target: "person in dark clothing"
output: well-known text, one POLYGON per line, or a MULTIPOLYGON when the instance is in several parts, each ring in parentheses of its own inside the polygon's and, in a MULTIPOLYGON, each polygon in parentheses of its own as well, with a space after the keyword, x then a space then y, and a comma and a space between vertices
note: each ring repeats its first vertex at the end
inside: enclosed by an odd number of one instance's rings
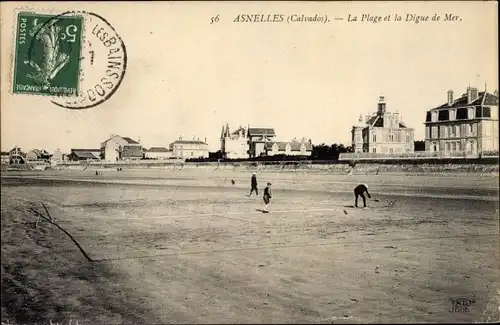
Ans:
POLYGON ((358 199, 359 195, 363 200, 363 204, 365 209, 367 207, 366 203, 366 199, 364 195, 365 191, 367 195, 371 200, 371 196, 368 191, 368 186, 365 184, 360 184, 354 189, 355 199, 355 206, 357 209, 358 205, 358 199))
POLYGON ((265 205, 265 207, 263 211, 265 213, 269 212, 268 211, 268 206, 270 202, 271 197, 272 199, 271 192, 271 183, 267 183, 267 187, 264 190, 263 198, 265 205))
POLYGON ((250 198, 252 194, 254 190, 257 196, 258 196, 257 179, 255 171, 252 175, 251 180, 251 190, 249 196, 250 198))

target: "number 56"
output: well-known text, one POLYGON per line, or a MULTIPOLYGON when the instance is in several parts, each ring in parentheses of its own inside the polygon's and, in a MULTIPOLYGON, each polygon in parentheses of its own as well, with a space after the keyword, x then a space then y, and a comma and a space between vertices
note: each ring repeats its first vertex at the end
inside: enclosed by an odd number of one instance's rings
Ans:
POLYGON ((77 26, 73 25, 68 25, 66 28, 64 33, 62 33, 61 38, 61 40, 65 40, 68 42, 75 42, 76 38, 76 33, 78 29, 77 26))

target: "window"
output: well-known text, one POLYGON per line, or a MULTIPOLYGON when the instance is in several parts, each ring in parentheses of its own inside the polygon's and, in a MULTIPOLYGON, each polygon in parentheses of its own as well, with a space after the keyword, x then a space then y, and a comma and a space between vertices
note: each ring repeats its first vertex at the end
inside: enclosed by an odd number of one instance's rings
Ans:
POLYGON ((393 148, 389 148, 389 151, 392 155, 393 151, 393 148))
POLYGON ((376 142, 376 134, 373 134, 373 142, 376 142))
POLYGON ((437 126, 433 126, 431 132, 432 130, 432 135, 431 135, 434 139, 438 138, 438 128, 437 126))
POLYGON ((468 154, 471 154, 473 151, 473 142, 471 141, 467 141, 466 144, 466 150, 468 154))
POLYGON ((451 147, 452 151, 456 151, 457 150, 456 145, 456 143, 454 142, 452 142, 451 147))
POLYGON ((373 148, 372 151, 374 153, 376 153, 376 148, 373 148))
POLYGON ((460 151, 461 150, 461 146, 460 142, 457 142, 457 151, 460 151))
POLYGON ((437 122, 438 120, 438 111, 433 111, 431 114, 431 121, 433 122, 437 122))
POLYGON ((473 128, 472 124, 467 124, 467 133, 469 136, 473 135, 473 128))
POLYGON ((449 120, 455 120, 456 118, 456 109, 450 109, 449 114, 449 120))
POLYGON ((460 126, 458 125, 456 125, 455 128, 456 137, 460 137, 460 126))
POLYGON ((430 127, 427 127, 425 128, 426 132, 426 138, 430 138, 430 127))
POLYGON ((445 148, 446 151, 450 151, 450 144, 448 141, 445 145, 446 147, 445 146, 446 150, 445 148))
POLYGON ((394 142, 394 136, 391 132, 391 134, 389 134, 389 142, 394 142))
POLYGON ((406 143, 410 143, 411 139, 410 140, 410 135, 408 132, 406 135, 406 143))

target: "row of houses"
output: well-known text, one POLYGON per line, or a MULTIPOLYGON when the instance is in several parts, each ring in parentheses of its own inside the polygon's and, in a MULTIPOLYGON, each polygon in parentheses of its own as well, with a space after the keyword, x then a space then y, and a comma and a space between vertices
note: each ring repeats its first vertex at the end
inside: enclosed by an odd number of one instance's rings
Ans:
POLYGON ((70 161, 99 161, 114 162, 126 160, 154 159, 199 158, 207 158, 209 154, 208 144, 198 139, 186 140, 181 137, 177 140, 169 144, 168 148, 164 147, 152 147, 148 149, 143 147, 140 142, 128 137, 112 134, 109 138, 101 143, 100 148, 79 148, 71 149, 69 153, 63 153, 58 149, 51 154, 42 149, 33 149, 26 153, 17 146, 8 152, 2 152, 2 164, 9 164, 40 163, 48 163, 55 164, 70 161))
POLYGON ((276 141, 276 131, 272 128, 264 128, 244 127, 240 126, 235 130, 231 132, 228 124, 222 126, 221 136, 220 138, 221 144, 220 151, 223 158, 230 159, 254 158, 254 157, 282 155, 309 156, 312 152, 312 141, 303 139, 300 140, 294 139, 288 142, 284 142, 276 141))
MULTIPOLYGON (((447 91, 447 101, 441 105, 427 111, 425 121, 425 152, 451 154, 457 153, 476 156, 486 152, 498 152, 499 148, 498 119, 499 108, 498 103, 498 90, 492 94, 485 91, 479 92, 477 88, 473 88, 469 86, 464 94, 455 99, 452 90, 447 91)), ((380 95, 376 112, 359 118, 357 124, 352 126, 352 145, 355 154, 363 153, 369 154, 406 154, 414 152, 414 129, 406 125, 398 112, 390 112, 387 108, 385 98, 380 95)))
MULTIPOLYGON (((466 92, 456 99, 452 90, 447 91, 447 102, 427 111, 425 121, 425 150, 432 153, 446 153, 462 152, 472 155, 479 155, 486 152, 498 152, 499 147, 498 122, 498 90, 491 94, 485 90, 480 92, 477 88, 467 87, 466 92)), ((113 134, 100 144, 100 148, 82 149, 71 149, 70 153, 63 153, 59 150, 50 153, 43 149, 33 149, 25 153, 17 146, 8 152, 2 152, 1 159, 3 163, 15 164, 45 162, 55 164, 67 161, 87 161, 97 160, 109 162, 144 159, 209 158, 209 147, 206 140, 202 141, 198 138, 188 139, 179 138, 168 145, 168 147, 156 146, 147 149, 142 146, 140 142, 128 137, 113 134)), ((356 124, 352 126, 352 147, 355 154, 373 155, 371 154, 412 154, 414 150, 414 129, 405 123, 397 110, 393 112, 389 111, 384 97, 380 95, 375 112, 359 117, 356 124)), ((304 138, 278 142, 274 128, 241 126, 232 132, 227 123, 222 126, 220 138, 220 152, 223 159, 241 159, 277 155, 300 156, 310 156, 313 148, 312 141, 304 138)))
POLYGON ((26 153, 22 151, 20 147, 16 146, 8 152, 1 152, 1 164, 14 164, 37 163, 49 163, 54 155, 50 153, 43 149, 32 149, 26 153))
POLYGON ((143 147, 140 142, 128 137, 117 135, 111 135, 109 138, 101 143, 100 149, 72 149, 68 160, 100 160, 108 162, 113 162, 127 160, 154 159, 166 159, 207 158, 209 154, 208 144, 198 139, 186 140, 181 137, 173 142, 168 147, 155 146, 148 149, 143 147))

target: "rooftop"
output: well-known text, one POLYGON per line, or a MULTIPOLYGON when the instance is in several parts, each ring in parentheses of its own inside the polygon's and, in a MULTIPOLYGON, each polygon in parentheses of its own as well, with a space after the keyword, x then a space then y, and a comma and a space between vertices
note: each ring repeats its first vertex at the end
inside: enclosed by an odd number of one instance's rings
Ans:
POLYGON ((115 137, 118 137, 122 139, 128 143, 128 144, 132 144, 135 145, 140 143, 136 141, 129 137, 124 137, 117 135, 113 135, 110 137, 105 141, 101 144, 103 145, 110 140, 115 137))
POLYGON ((204 142, 199 140, 177 140, 172 143, 173 144, 201 144, 205 145, 208 144, 204 142))
POLYGON ((265 145, 266 149, 272 149, 274 145, 278 145, 278 150, 282 151, 286 150, 287 143, 288 144, 290 144, 291 150, 292 151, 300 151, 301 149, 302 144, 304 144, 307 151, 308 150, 312 150, 312 144, 308 142, 304 142, 292 141, 290 142, 267 142, 265 145))
POLYGON ((72 152, 80 152, 84 151, 89 152, 101 152, 101 150, 99 149, 81 149, 77 148, 79 149, 71 149, 72 152))
POLYGON ((95 152, 89 151, 84 151, 74 150, 73 153, 75 155, 78 157, 82 158, 99 159, 100 157, 95 152))
POLYGON ((170 152, 173 150, 170 150, 164 147, 151 147, 151 148, 146 151, 149 152, 170 152))
POLYGON ((248 131, 249 135, 252 136, 261 136, 265 135, 270 136, 275 136, 275 132, 273 128, 249 128, 248 131))
POLYGON ((482 92, 478 92, 478 97, 472 102, 468 104, 468 98, 467 93, 463 94, 459 98, 455 99, 451 105, 445 103, 430 110, 435 110, 452 108, 456 108, 476 106, 481 106, 485 105, 490 106, 498 106, 498 96, 492 94, 485 91, 480 91, 482 92))

